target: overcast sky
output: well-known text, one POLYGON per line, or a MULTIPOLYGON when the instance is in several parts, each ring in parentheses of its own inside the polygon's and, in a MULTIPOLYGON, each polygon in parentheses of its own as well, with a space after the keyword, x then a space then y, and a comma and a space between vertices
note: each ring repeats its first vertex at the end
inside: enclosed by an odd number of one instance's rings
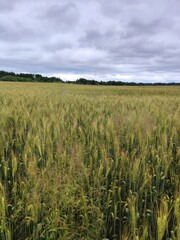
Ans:
POLYGON ((151 82, 167 82, 169 81, 180 82, 180 0, 174 0, 77 0, 0 0, 0 69, 9 71, 22 72, 40 73, 44 75, 53 75, 58 76, 65 80, 75 80, 80 77, 105 81, 110 80, 138 81, 151 82))

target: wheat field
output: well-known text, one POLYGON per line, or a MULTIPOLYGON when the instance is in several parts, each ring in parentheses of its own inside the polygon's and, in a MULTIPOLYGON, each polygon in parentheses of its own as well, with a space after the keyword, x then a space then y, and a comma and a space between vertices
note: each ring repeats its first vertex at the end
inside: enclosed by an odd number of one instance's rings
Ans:
POLYGON ((127 240, 180 240, 180 87, 124 87, 82 86, 63 84, 24 83, 5 83, 0 83, 0 240, 7 240, 127 240))

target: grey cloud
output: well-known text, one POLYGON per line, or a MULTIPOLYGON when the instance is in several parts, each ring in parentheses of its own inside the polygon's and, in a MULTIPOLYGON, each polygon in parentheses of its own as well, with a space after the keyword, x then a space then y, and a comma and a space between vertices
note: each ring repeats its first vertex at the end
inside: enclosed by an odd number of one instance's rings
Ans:
POLYGON ((46 74, 65 74, 89 76, 99 79, 103 77, 106 79, 116 80, 124 78, 137 81, 138 77, 142 80, 152 79, 154 81, 161 79, 166 82, 173 77, 176 81, 180 81, 179 59, 180 55, 180 16, 177 10, 180 4, 178 0, 174 0, 174 5, 167 0, 148 0, 144 1, 136 0, 115 0, 111 2, 107 0, 78 0, 74 1, 70 0, 50 0, 52 1, 44 0, 33 1, 23 0, 0 0, 0 63, 2 68, 17 71, 39 72, 46 74))
POLYGON ((16 4, 18 0, 7 0, 9 1, 5 0, 0 0, 0 13, 2 13, 4 11, 8 11, 13 9, 15 4, 16 4))
POLYGON ((62 17, 73 18, 74 12, 77 11, 76 5, 73 3, 69 2, 66 4, 56 4, 52 5, 49 9, 48 8, 44 17, 57 18, 62 17))
POLYGON ((144 36, 145 35, 149 36, 150 37, 153 35, 157 34, 161 28, 161 31, 170 27, 171 27, 169 23, 170 22, 165 22, 161 19, 154 19, 150 21, 143 21, 139 19, 133 19, 128 23, 127 28, 127 30, 124 35, 123 37, 126 38, 128 38, 140 35, 140 34, 144 36))
POLYGON ((43 21, 45 21, 46 25, 51 25, 52 28, 58 30, 62 30, 67 31, 76 25, 77 25, 79 19, 78 10, 78 9, 74 3, 70 2, 65 3, 59 2, 62 4, 57 3, 50 6, 49 8, 45 9, 45 12, 39 13, 40 19, 43 21))

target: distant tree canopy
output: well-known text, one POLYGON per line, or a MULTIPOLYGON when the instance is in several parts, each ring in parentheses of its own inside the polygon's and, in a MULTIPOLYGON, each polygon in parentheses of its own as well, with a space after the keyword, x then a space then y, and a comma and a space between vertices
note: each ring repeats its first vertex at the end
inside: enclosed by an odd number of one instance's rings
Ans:
POLYGON ((16 74, 12 72, 10 72, 0 71, 0 81, 4 81, 19 82, 58 82, 64 82, 59 78, 53 77, 49 77, 43 76, 39 74, 22 73, 16 74))
POLYGON ((0 81, 4 81, 17 82, 32 82, 32 79, 23 77, 20 77, 8 75, 6 76, 4 76, 0 78, 0 81))
POLYGON ((156 85, 154 86, 173 85, 171 86, 175 85, 180 86, 180 82, 178 83, 170 82, 172 83, 140 83, 133 82, 113 81, 108 81, 106 82, 104 81, 88 80, 84 78, 80 78, 75 81, 68 81, 64 82, 62 79, 55 77, 51 77, 43 76, 39 74, 23 73, 15 74, 17 73, 12 72, 0 71, 0 81, 20 82, 38 82, 57 83, 69 83, 73 84, 92 85, 104 85, 123 86, 151 86, 156 85))
POLYGON ((175 82, 167 83, 142 83, 130 82, 114 81, 109 81, 105 82, 103 81, 89 80, 82 78, 79 79, 75 81, 68 81, 67 83, 79 84, 88 85, 106 85, 111 86, 109 85, 116 86, 144 86, 149 85, 149 86, 153 85, 157 86, 166 85, 180 85, 180 83, 173 83, 175 82))

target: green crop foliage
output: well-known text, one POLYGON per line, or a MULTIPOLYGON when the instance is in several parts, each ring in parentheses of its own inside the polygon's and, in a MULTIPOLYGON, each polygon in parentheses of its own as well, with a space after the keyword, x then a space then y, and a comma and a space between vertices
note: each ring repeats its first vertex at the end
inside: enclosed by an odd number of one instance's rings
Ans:
POLYGON ((41 83, 18 83, 0 82, 0 89, 0 239, 5 240, 119 240, 162 240, 167 239, 180 240, 180 87, 162 87, 89 86, 41 83))

